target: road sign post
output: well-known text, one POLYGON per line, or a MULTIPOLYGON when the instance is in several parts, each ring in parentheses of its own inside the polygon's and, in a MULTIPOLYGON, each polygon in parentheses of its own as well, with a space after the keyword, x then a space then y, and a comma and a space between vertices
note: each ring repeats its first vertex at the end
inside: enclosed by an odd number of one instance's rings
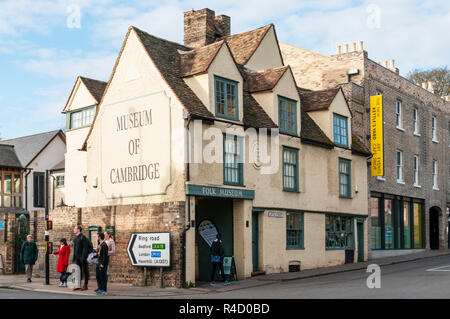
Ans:
POLYGON ((132 233, 127 248, 127 252, 131 265, 138 267, 144 267, 143 276, 144 274, 144 285, 147 285, 147 267, 159 267, 160 269, 159 273, 160 277, 160 287, 164 287, 163 278, 163 267, 170 267, 170 233, 166 232, 156 233, 147 232, 149 233, 132 233))
POLYGON ((144 286, 147 286, 147 267, 144 267, 144 286))

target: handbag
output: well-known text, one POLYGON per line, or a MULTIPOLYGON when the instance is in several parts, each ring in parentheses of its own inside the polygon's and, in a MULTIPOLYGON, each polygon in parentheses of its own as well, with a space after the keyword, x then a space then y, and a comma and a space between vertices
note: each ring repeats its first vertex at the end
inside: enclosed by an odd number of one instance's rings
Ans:
POLYGON ((220 256, 216 256, 212 255, 211 257, 211 261, 214 263, 220 263, 221 261, 221 260, 220 256))

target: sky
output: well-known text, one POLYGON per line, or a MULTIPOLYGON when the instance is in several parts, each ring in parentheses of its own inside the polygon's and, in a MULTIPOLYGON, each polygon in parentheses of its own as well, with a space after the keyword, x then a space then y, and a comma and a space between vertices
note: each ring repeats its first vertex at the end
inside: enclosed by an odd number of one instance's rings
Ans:
POLYGON ((144 0, 0 0, 0 138, 6 139, 65 128, 65 115, 61 113, 78 75, 108 81, 125 35, 130 24, 156 36, 180 43, 183 43, 183 12, 207 7, 215 11, 217 15, 224 14, 231 17, 231 34, 240 33, 273 23, 279 40, 327 55, 336 53, 336 45, 361 41, 371 60, 381 61, 394 59, 403 77, 414 68, 424 69, 446 65, 450 65, 450 0, 375 0, 367 1, 345 0, 229 0, 225 1, 175 0, 162 1, 144 0))

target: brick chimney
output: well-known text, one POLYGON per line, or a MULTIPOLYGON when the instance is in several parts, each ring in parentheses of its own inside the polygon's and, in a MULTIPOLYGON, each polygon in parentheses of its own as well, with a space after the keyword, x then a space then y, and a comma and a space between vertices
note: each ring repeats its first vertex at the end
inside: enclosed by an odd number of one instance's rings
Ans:
POLYGON ((225 15, 215 16, 215 12, 207 8, 195 11, 195 10, 184 12, 184 44, 189 47, 198 48, 213 43, 218 39, 225 36, 230 35, 231 21, 230 17, 225 15))

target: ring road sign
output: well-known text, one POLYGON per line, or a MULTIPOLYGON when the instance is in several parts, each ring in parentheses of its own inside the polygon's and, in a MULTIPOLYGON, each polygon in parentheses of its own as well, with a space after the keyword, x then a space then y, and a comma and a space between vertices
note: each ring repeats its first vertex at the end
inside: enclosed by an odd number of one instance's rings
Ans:
POLYGON ((133 266, 158 267, 170 267, 170 233, 166 232, 160 233, 148 233, 132 233, 127 247, 127 251, 130 261, 133 266))

